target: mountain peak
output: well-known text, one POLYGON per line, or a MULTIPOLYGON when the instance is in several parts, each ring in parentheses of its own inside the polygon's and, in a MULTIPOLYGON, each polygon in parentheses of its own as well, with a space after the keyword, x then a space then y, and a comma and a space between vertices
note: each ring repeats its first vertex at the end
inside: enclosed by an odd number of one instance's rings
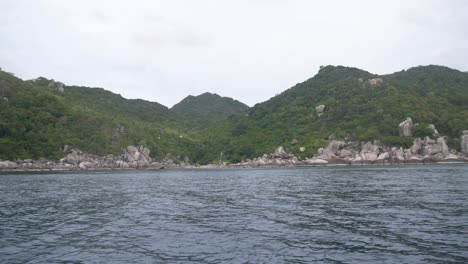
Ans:
POLYGON ((170 109, 172 110, 180 115, 187 117, 203 125, 214 123, 224 119, 231 115, 247 110, 248 106, 240 102, 229 97, 223 97, 215 93, 206 92, 196 96, 189 95, 170 109))

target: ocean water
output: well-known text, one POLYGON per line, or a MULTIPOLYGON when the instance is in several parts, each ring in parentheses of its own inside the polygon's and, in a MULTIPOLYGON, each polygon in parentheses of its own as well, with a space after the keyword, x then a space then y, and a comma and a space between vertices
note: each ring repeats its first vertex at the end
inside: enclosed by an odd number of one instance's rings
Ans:
POLYGON ((0 173, 0 263, 352 263, 468 263, 468 165, 437 165, 437 166, 323 167, 257 169, 217 169, 59 173, 0 173))

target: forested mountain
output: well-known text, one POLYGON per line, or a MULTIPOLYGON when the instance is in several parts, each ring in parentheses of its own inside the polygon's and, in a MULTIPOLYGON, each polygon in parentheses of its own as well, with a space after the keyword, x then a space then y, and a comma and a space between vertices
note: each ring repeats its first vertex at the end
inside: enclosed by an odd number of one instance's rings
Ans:
POLYGON ((44 78, 24 81, 0 70, 0 159, 50 158, 59 160, 70 148, 78 148, 86 152, 100 155, 117 154, 128 145, 144 145, 150 149, 152 158, 161 159, 169 153, 174 157, 188 157, 192 162, 205 163, 221 160, 233 162, 260 156, 264 153, 270 153, 280 145, 300 157, 310 157, 316 153, 317 148, 325 146, 331 133, 337 138, 352 140, 372 140, 377 139, 390 146, 409 146, 414 138, 399 136, 398 126, 407 116, 420 125, 414 128, 414 137, 432 136, 432 131, 427 129, 429 124, 434 124, 440 134, 449 137, 448 143, 451 148, 459 149, 458 138, 463 129, 468 129, 468 74, 442 66, 422 66, 386 75, 376 75, 359 69, 340 66, 325 66, 314 77, 296 85, 267 101, 250 108, 235 100, 208 93, 197 96, 189 96, 171 109, 157 103, 140 100, 130 100, 103 89, 69 86, 44 78), (299 151, 302 146, 306 151, 299 151))
POLYGON ((321 68, 316 76, 289 89, 265 102, 255 105, 245 114, 230 117, 228 121, 206 131, 206 143, 212 151, 213 155, 202 159, 211 160, 218 157, 213 154, 223 152, 224 158, 234 161, 261 156, 264 153, 271 153, 277 146, 282 145, 299 156, 312 156, 318 148, 326 145, 328 136, 333 134, 338 138, 353 140, 369 140, 378 139, 389 145, 408 146, 414 138, 398 137, 398 125, 407 117, 411 117, 415 123, 419 123, 415 132, 415 136, 431 135, 427 128, 428 124, 434 124, 440 134, 449 136, 449 146, 458 149, 457 139, 462 129, 468 129, 468 74, 445 67, 437 66, 422 66, 392 74, 379 76, 359 69, 340 66, 327 66, 321 68), (306 151, 302 153, 298 152, 300 147, 305 147, 306 151), (324 112, 319 113, 320 109, 321 104, 324 112))
POLYGON ((190 149, 196 149, 193 141, 184 128, 190 122, 163 106, 157 103, 140 100, 130 100, 100 88, 90 88, 69 86, 44 78, 40 78, 29 81, 24 81, 0 70, 0 159, 50 158, 58 159, 64 156, 63 150, 78 148, 84 151, 100 155, 119 154, 123 148, 129 145, 145 145, 151 149, 153 158, 162 158, 168 153, 177 156, 191 156, 190 149))
POLYGON ((231 115, 240 113, 248 109, 248 106, 238 101, 228 97, 222 97, 217 94, 207 92, 197 96, 189 95, 180 102, 173 106, 171 110, 197 123, 198 125, 203 126, 210 125, 225 119, 231 115))

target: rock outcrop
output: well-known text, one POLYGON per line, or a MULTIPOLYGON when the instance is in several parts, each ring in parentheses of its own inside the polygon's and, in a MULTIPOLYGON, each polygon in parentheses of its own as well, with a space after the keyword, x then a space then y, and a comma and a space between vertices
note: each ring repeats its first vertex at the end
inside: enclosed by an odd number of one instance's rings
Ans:
POLYGON ((383 83, 383 80, 380 78, 371 78, 373 79, 369 79, 368 82, 371 85, 379 85, 383 83))
POLYGON ((316 105, 315 109, 319 117, 322 115, 325 110, 325 108, 326 106, 322 104, 317 106, 316 105))
POLYGON ((52 80, 48 85, 49 89, 51 87, 55 89, 57 91, 63 93, 64 91, 64 85, 63 83, 52 80))
POLYGON ((413 134, 413 127, 414 127, 412 119, 409 117, 404 120, 404 121, 400 123, 398 128, 399 132, 399 135, 402 137, 411 137, 413 134))
POLYGON ((289 158, 289 154, 287 153, 283 147, 284 146, 280 146, 273 152, 272 157, 275 158, 280 158, 284 159, 285 158, 289 158))
POLYGON ((468 130, 463 130, 462 133, 460 140, 461 153, 468 156, 468 130))

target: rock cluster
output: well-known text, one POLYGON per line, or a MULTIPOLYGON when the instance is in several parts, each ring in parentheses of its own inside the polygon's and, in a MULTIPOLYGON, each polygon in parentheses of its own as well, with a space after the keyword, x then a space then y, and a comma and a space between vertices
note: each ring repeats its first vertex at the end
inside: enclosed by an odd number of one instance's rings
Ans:
POLYGON ((143 146, 128 146, 127 148, 122 150, 122 154, 117 156, 111 155, 103 156, 99 156, 83 152, 77 149, 74 149, 62 159, 57 162, 43 159, 39 160, 18 160, 14 162, 12 161, 0 161, 0 169, 9 170, 15 169, 36 170, 75 170, 98 169, 117 169, 140 168, 155 168, 176 167, 179 165, 172 159, 164 159, 160 162, 154 162, 150 156, 150 150, 143 146))
POLYGON ((244 161, 240 163, 232 165, 230 166, 237 167, 251 167, 274 166, 288 166, 299 165, 303 164, 299 159, 292 154, 288 153, 281 145, 273 153, 269 154, 265 154, 261 157, 251 160, 244 161))
POLYGON ((393 147, 386 147, 378 141, 356 143, 358 142, 347 142, 336 140, 332 140, 326 148, 319 149, 317 155, 311 159, 306 160, 305 163, 310 164, 352 164, 397 163, 422 163, 448 161, 464 161, 466 157, 461 153, 457 153, 453 150, 449 150, 445 137, 440 137, 434 140, 427 137, 422 140, 419 137, 414 140, 413 144, 409 149, 405 149, 393 147))
MULTIPOLYGON (((255 159, 242 162, 231 166, 238 167, 284 166, 303 165, 325 165, 332 164, 355 165, 378 164, 393 164, 416 163, 451 162, 468 162, 468 155, 461 152, 457 154, 455 150, 449 150, 445 137, 440 137, 434 140, 428 137, 422 139, 416 138, 410 148, 406 149, 394 147, 387 147, 377 140, 365 142, 348 141, 331 139, 329 143, 325 148, 318 149, 317 155, 312 158, 307 158, 303 160, 286 151, 282 146, 278 147, 273 153, 264 155, 255 159)), ((462 143, 466 145, 461 151, 468 151, 468 130, 462 137, 462 143)))

